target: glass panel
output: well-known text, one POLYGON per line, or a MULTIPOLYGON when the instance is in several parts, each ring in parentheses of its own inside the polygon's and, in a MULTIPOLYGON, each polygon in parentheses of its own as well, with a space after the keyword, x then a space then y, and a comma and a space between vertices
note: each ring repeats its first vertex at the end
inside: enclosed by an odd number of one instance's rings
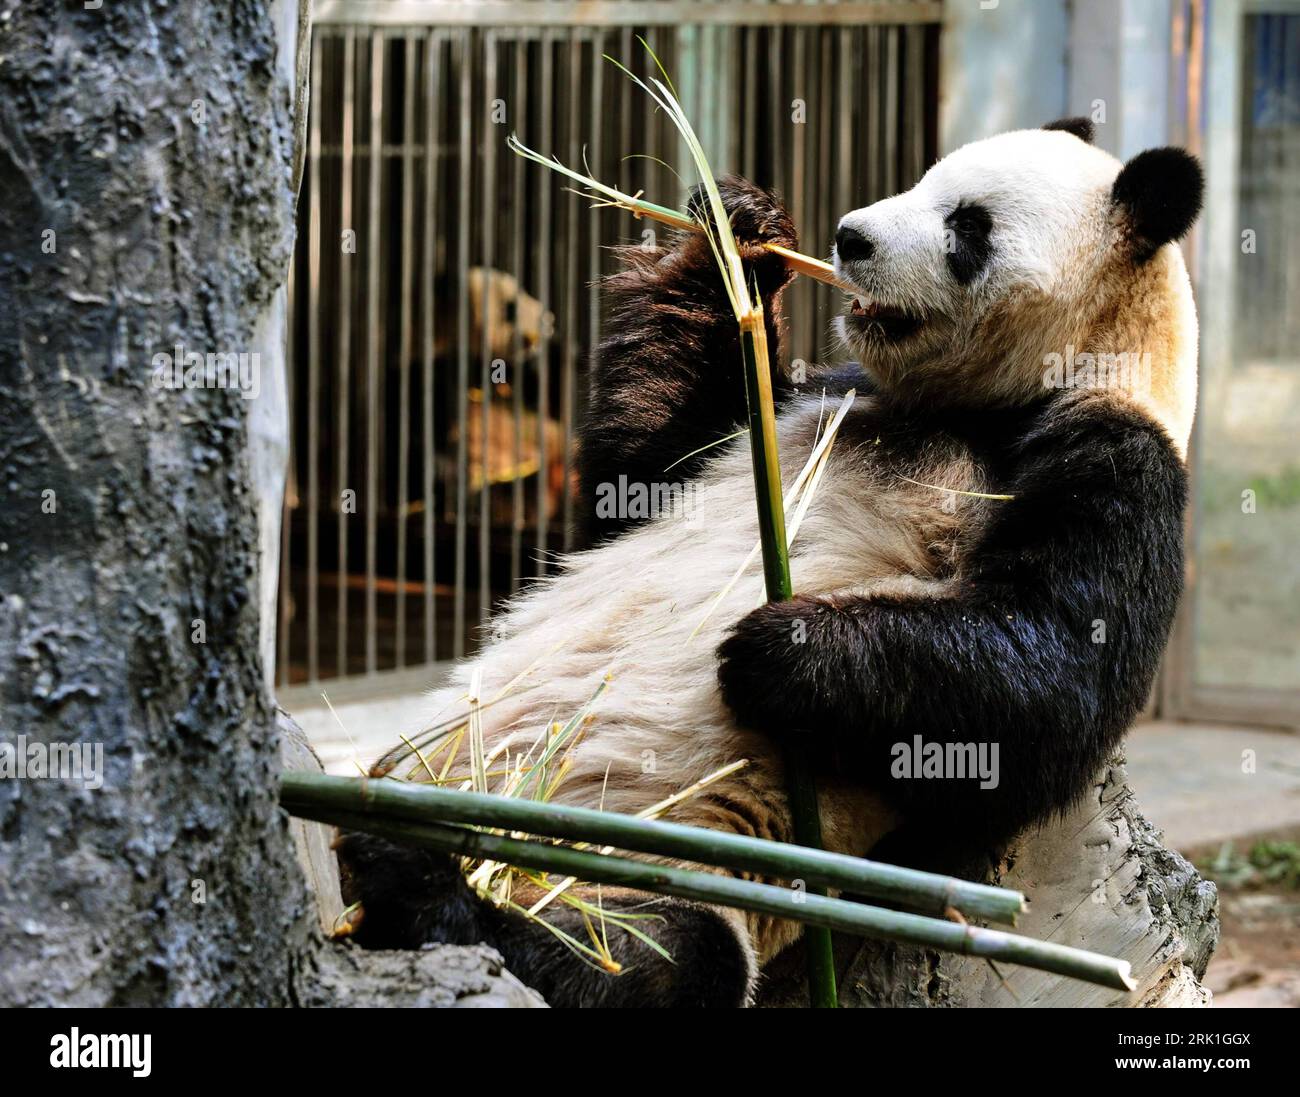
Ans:
MULTIPOLYGON (((1212 187, 1207 229, 1207 277, 1203 285, 1203 393, 1200 423, 1195 574, 1195 683, 1197 687, 1300 691, 1300 246, 1300 12, 1251 15, 1242 20, 1236 74, 1239 91, 1233 185, 1218 200, 1212 187), (1232 255, 1224 266, 1210 253, 1220 247, 1232 255), (1213 325, 1226 321, 1227 338, 1213 325), (1230 284, 1215 285, 1215 274, 1230 284)), ((1233 146, 1217 140, 1212 123, 1208 157, 1233 146)))

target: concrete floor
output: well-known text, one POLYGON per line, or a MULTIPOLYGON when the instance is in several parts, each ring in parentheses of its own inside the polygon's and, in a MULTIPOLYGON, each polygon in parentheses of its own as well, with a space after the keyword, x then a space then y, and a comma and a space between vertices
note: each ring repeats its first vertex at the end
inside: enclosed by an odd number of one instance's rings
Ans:
POLYGON ((1284 731, 1211 725, 1153 722, 1136 727, 1126 742, 1130 782, 1145 815, 1164 831, 1166 845, 1186 851, 1267 832, 1300 827, 1300 735, 1284 731))
POLYGON ((433 715, 430 702, 423 693, 410 692, 378 700, 341 701, 331 698, 333 712, 318 697, 308 706, 285 706, 303 729, 320 758, 327 773, 354 776, 366 768, 383 752, 399 743, 402 735, 410 737, 429 723, 433 715))

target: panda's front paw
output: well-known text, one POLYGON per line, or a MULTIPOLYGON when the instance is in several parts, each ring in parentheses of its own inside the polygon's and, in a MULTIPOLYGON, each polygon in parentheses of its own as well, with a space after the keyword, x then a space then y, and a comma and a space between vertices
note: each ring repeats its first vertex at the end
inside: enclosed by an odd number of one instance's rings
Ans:
MULTIPOLYGON (((747 268, 758 280, 760 292, 766 297, 778 291, 794 276, 783 260, 765 249, 770 242, 797 251, 798 239, 793 220, 785 207, 773 193, 737 175, 726 175, 717 180, 719 192, 741 255, 747 268)), ((687 208, 698 218, 709 207, 702 188, 697 186, 691 193, 687 208)))
POLYGON ((722 696, 739 723, 783 742, 803 737, 816 716, 815 681, 809 676, 809 629, 821 606, 814 598, 797 597, 788 601, 765 604, 743 617, 718 647, 718 679, 722 696))

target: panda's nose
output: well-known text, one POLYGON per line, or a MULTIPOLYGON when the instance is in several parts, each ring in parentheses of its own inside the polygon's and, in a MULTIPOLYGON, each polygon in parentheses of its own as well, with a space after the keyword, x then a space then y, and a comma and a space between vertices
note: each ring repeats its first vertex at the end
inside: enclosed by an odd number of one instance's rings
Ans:
POLYGON ((837 256, 844 262, 870 260, 875 250, 875 245, 868 237, 858 230, 842 222, 837 229, 835 240, 837 256))

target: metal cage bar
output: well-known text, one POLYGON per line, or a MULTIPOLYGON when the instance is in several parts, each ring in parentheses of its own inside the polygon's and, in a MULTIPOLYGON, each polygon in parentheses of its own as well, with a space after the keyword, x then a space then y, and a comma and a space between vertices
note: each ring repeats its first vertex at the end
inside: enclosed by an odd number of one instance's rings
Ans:
MULTIPOLYGON (((783 195, 796 215, 804 251, 827 254, 837 216, 909 184, 936 152, 937 3, 791 4, 474 2, 459 4, 332 0, 316 5, 307 165, 294 274, 291 408, 293 447, 282 551, 278 682, 283 686, 418 668, 474 651, 498 601, 553 569, 555 555, 576 546, 573 443, 602 326, 599 278, 614 269, 610 245, 661 240, 664 229, 621 213, 591 211, 551 175, 504 152, 507 133, 660 202, 682 206, 692 171, 671 123, 601 55, 646 67, 638 38, 645 38, 675 78, 716 169, 742 172, 783 195)), ((828 288, 799 279, 788 293, 789 342, 783 357, 813 363, 835 352, 829 322, 841 303, 828 288)))

